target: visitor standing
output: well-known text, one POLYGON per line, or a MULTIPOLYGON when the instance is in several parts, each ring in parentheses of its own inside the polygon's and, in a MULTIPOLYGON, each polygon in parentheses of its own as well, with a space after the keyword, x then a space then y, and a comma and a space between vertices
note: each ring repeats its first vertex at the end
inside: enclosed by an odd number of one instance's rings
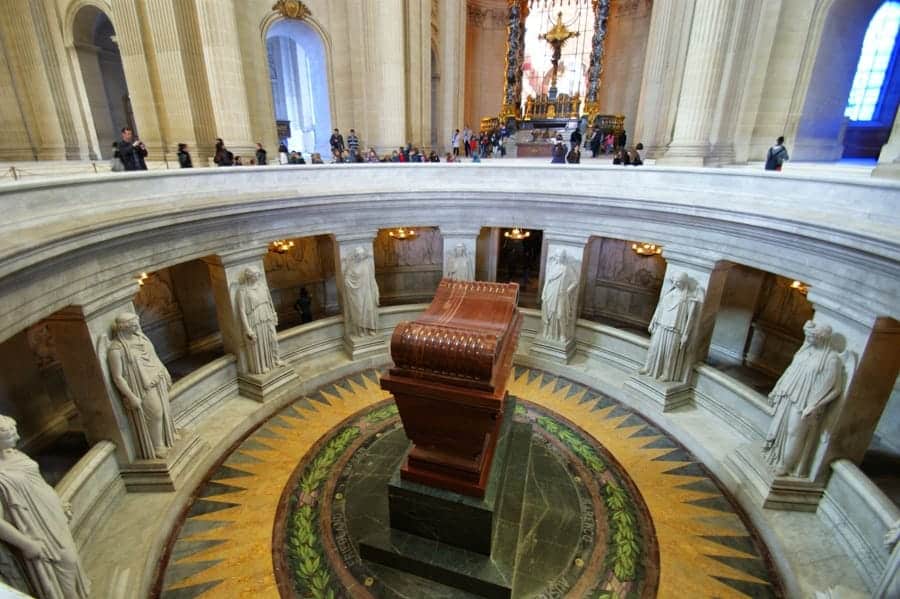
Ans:
POLYGON ((121 139, 118 144, 119 157, 123 164, 125 171, 147 170, 145 159, 148 153, 145 145, 134 134, 133 130, 129 127, 123 127, 121 130, 121 139))
POLYGON ((214 163, 221 167, 230 166, 234 166, 234 155, 226 148, 222 139, 221 138, 217 138, 215 146, 214 163))
POLYGON ((579 147, 582 142, 582 135, 578 128, 575 128, 572 132, 570 136, 570 149, 574 149, 579 147))
POLYGON ((289 159, 288 148, 284 143, 280 143, 278 151, 278 156, 279 164, 284 165, 289 163, 289 159))
POLYGON ((350 129, 347 139, 348 148, 352 156, 355 157, 359 152, 360 141, 354 129, 350 129))
POLYGON ((782 171, 782 166, 784 161, 789 160, 789 156, 784 144, 784 136, 779 136, 775 142, 777 143, 768 149, 765 165, 765 170, 782 171))
POLYGON ((472 136, 472 132, 468 125, 465 125, 463 132, 463 144, 465 156, 469 158, 470 152, 470 143, 472 136))
POLYGON ((187 144, 183 143, 178 143, 178 149, 177 156, 180 168, 192 168, 192 159, 190 154, 187 150, 187 144))
POLYGON ((460 143, 461 139, 460 130, 457 128, 451 137, 451 144, 454 156, 459 156, 460 143))
POLYGON ((335 128, 333 133, 330 137, 330 144, 333 156, 336 151, 339 156, 344 150, 344 141, 343 137, 340 133, 338 128, 335 128))
POLYGON ((256 153, 255 151, 256 162, 257 165, 263 166, 267 165, 267 153, 260 142, 256 142, 256 153))

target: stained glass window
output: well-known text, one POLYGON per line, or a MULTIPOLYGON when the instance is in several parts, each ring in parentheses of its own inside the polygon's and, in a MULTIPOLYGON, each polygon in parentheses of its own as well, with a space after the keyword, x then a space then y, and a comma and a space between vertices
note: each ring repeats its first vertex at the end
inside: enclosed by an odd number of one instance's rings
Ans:
POLYGON ((890 68, 900 22, 900 2, 890 1, 884 3, 876 12, 870 23, 865 36, 859 61, 845 111, 845 115, 852 121, 870 121, 877 118, 879 105, 890 68))

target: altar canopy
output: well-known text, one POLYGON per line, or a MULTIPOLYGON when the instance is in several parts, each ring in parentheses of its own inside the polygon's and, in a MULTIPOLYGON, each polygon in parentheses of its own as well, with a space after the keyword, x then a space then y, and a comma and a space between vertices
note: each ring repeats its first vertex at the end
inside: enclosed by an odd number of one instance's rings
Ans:
POLYGON ((584 97, 587 90, 595 16, 592 0, 573 0, 569 2, 534 2, 525 22, 524 47, 524 61, 522 67, 522 107, 529 96, 538 97, 549 93, 552 80, 552 62, 554 47, 542 37, 561 20, 565 28, 575 34, 562 44, 557 74, 557 89, 559 94, 584 97))

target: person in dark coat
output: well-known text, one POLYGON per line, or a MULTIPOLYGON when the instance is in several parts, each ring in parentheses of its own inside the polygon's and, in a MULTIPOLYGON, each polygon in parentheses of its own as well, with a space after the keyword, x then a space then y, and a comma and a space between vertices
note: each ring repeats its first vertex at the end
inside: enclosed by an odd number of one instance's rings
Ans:
POLYGON ((575 128, 572 132, 570 136, 570 149, 574 149, 581 145, 582 141, 582 135, 578 128, 575 128))
POLYGON ((193 168, 191 154, 187 150, 187 144, 183 143, 179 143, 177 155, 180 168, 193 168))
POLYGON ((118 143, 118 150, 120 158, 126 171, 147 170, 145 159, 147 152, 146 146, 138 139, 134 135, 133 130, 129 127, 123 127, 121 131, 122 138, 118 143))
POLYGON ((221 167, 230 166, 234 166, 234 155, 224 145, 222 138, 217 138, 215 148, 214 163, 221 167))
POLYGON ((256 164, 262 166, 267 165, 267 152, 263 147, 261 143, 257 142, 255 155, 256 159, 256 164))
POLYGON ((565 164, 566 160, 566 147, 562 140, 562 136, 558 134, 552 152, 552 157, 551 164, 565 164))
POLYGON ((603 135, 601 131, 597 128, 595 128, 589 142, 590 148, 592 154, 592 158, 596 158, 598 155, 600 150, 603 143, 603 135))

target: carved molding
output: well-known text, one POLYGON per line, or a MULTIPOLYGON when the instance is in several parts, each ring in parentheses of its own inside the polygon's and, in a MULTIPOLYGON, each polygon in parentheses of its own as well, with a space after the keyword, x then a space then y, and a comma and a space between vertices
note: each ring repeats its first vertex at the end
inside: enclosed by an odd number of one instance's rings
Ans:
POLYGON ((311 16, 311 12, 305 4, 299 0, 279 0, 273 5, 272 9, 278 12, 286 18, 301 20, 305 20, 311 16))

